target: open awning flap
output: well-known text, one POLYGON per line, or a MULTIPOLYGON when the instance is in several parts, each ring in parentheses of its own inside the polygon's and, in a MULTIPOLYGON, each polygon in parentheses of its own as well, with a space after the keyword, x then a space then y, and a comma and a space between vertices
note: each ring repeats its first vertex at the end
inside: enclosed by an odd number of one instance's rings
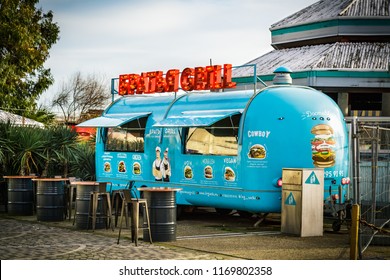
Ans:
POLYGON ((213 111, 209 110, 210 111, 185 111, 181 113, 181 115, 172 116, 165 119, 153 125, 155 127, 205 127, 210 126, 218 121, 223 119, 237 114, 241 114, 243 110, 217 110, 213 111))
POLYGON ((145 117, 151 114, 151 112, 139 112, 137 113, 116 114, 112 114, 95 118, 88 120, 77 125, 79 127, 118 127, 133 120, 140 118, 145 117))

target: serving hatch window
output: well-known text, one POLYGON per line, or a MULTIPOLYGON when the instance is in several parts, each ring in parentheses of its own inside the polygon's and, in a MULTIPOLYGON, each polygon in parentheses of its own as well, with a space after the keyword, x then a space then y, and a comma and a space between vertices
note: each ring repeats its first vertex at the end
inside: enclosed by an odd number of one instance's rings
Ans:
POLYGON ((237 115, 230 116, 219 121, 210 126, 204 127, 198 127, 188 128, 187 131, 185 147, 185 153, 188 154, 214 155, 235 156, 238 154, 238 130, 241 114, 235 114, 237 115))
POLYGON ((105 151, 131 152, 144 152, 144 144, 145 130, 147 119, 146 117, 136 119, 124 124, 119 127, 109 127, 106 132, 105 151))

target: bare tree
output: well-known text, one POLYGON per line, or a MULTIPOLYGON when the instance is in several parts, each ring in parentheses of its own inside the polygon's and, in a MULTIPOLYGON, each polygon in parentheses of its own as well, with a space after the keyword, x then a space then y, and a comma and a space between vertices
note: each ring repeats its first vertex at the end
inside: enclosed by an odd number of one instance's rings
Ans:
POLYGON ((87 114, 91 110, 99 110, 106 106, 110 98, 110 93, 106 82, 101 78, 99 78, 95 75, 90 75, 84 78, 80 72, 76 72, 67 83, 64 83, 52 102, 52 106, 59 107, 62 112, 65 123, 75 123, 80 121, 81 117, 87 114))

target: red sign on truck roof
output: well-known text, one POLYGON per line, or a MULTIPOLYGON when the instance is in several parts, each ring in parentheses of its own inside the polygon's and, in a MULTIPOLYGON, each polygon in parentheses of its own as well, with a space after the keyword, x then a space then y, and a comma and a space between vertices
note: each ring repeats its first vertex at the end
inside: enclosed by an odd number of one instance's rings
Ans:
POLYGON ((232 80, 232 64, 224 64, 223 67, 220 65, 190 68, 186 68, 181 72, 177 69, 171 69, 167 71, 165 75, 160 71, 147 72, 139 74, 124 74, 119 76, 119 95, 149 94, 167 92, 177 92, 179 89, 179 82, 181 89, 186 91, 199 90, 216 90, 226 88, 233 88, 237 85, 232 80))

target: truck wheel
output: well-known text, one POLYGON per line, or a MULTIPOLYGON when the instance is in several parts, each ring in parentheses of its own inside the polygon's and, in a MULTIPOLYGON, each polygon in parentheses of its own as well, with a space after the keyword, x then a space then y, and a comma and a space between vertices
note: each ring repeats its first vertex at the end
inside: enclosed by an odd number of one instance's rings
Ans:
POLYGON ((339 221, 334 221, 332 225, 332 228, 334 232, 336 232, 340 231, 342 223, 342 221, 341 221, 337 220, 339 221))

